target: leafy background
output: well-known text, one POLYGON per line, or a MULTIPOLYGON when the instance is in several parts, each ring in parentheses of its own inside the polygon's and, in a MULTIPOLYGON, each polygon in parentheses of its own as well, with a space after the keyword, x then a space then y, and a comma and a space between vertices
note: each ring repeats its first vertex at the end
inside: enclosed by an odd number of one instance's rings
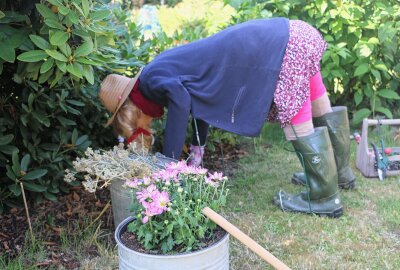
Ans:
MULTIPOLYGON (((322 59, 322 73, 333 105, 345 105, 349 107, 352 124, 356 129, 364 117, 400 118, 399 74, 400 70, 399 51, 400 7, 396 0, 364 1, 316 1, 294 0, 244 1, 238 0, 212 1, 212 6, 208 0, 195 1, 199 8, 188 8, 194 1, 170 1, 170 7, 160 6, 158 14, 162 31, 157 33, 150 39, 144 39, 142 29, 135 22, 135 8, 131 1, 55 0, 7 0, 0 2, 0 212, 9 207, 21 206, 21 187, 25 190, 29 199, 36 203, 45 199, 56 200, 59 192, 68 192, 69 188, 63 181, 64 170, 71 167, 72 160, 88 146, 106 148, 116 143, 115 134, 101 125, 106 122, 107 114, 97 99, 97 93, 102 77, 111 72, 132 75, 142 65, 148 62, 159 52, 209 35, 224 27, 251 19, 279 16, 304 20, 319 29, 330 46, 322 59), (215 14, 215 6, 222 7, 225 12, 215 14), (203 12, 203 17, 195 16, 199 10, 203 12), (170 20, 175 14, 178 21, 170 20), (177 16, 183 12, 186 16, 177 16)), ((221 142, 232 144, 238 143, 237 136, 212 128, 208 142, 208 150, 221 142)), ((160 138, 163 131, 163 120, 154 125, 160 138)), ((159 140, 156 147, 161 147, 159 140)))

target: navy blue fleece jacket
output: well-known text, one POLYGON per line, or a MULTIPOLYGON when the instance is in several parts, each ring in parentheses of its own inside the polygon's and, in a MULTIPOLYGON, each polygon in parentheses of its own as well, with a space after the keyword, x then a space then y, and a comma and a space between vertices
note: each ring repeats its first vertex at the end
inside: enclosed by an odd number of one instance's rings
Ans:
POLYGON ((144 68, 140 77, 139 89, 145 97, 168 108, 167 121, 165 130, 163 154, 169 157, 179 158, 184 144, 190 113, 195 119, 200 119, 213 126, 238 134, 248 136, 257 136, 260 132, 271 105, 289 35, 289 24, 286 18, 273 18, 254 20, 229 27, 210 37, 165 51, 160 54, 144 68))

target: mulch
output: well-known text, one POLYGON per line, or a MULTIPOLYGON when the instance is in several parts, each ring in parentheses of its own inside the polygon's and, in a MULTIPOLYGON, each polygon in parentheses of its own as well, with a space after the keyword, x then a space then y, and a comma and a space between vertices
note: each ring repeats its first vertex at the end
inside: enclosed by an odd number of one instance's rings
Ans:
MULTIPOLYGON (((35 266, 41 269, 57 267, 62 266, 67 269, 77 269, 80 265, 79 261, 71 254, 66 253, 61 247, 62 242, 61 237, 62 233, 74 234, 76 224, 80 225, 80 229, 87 225, 87 220, 94 220, 98 218, 97 222, 101 222, 101 229, 109 231, 111 236, 114 229, 112 214, 112 209, 107 204, 111 200, 109 190, 105 189, 98 191, 94 194, 86 192, 81 185, 77 187, 70 187, 70 194, 60 194, 57 201, 45 201, 39 205, 29 204, 30 217, 35 234, 35 238, 45 242, 48 258, 42 262, 35 262, 35 266)), ((28 221, 26 215, 25 209, 13 208, 10 211, 0 216, 0 255, 4 257, 6 261, 14 258, 23 251, 29 231, 28 221)), ((217 150, 212 154, 206 154, 204 162, 204 166, 211 171, 221 171, 229 177, 233 176, 238 166, 236 162, 240 158, 249 154, 238 146, 224 146, 223 152, 217 146, 217 150)), ((96 246, 89 247, 86 251, 88 257, 95 257, 99 255, 96 246)), ((110 236, 108 240, 111 245, 115 244, 114 239, 110 236)))
MULTIPOLYGON (((50 256, 45 260, 34 265, 42 269, 51 266, 62 266, 67 269, 75 269, 80 266, 78 260, 71 254, 67 254, 61 247, 62 242, 61 235, 63 234, 73 235, 76 227, 84 228, 89 225, 83 220, 93 220, 100 216, 99 220, 102 224, 102 229, 113 230, 112 212, 109 206, 101 216, 100 215, 110 199, 110 195, 107 189, 101 190, 93 194, 89 193, 80 186, 78 187, 71 187, 69 194, 59 196, 57 201, 45 201, 39 205, 29 205, 30 217, 34 232, 35 239, 40 239, 46 247, 47 253, 50 256)), ((29 227, 25 209, 12 208, 8 213, 0 216, 0 222, 1 226, 0 235, 0 254, 3 254, 7 260, 15 257, 22 252, 27 239, 25 238, 29 237, 29 227)), ((88 255, 94 257, 98 255, 95 245, 87 250, 88 255)))

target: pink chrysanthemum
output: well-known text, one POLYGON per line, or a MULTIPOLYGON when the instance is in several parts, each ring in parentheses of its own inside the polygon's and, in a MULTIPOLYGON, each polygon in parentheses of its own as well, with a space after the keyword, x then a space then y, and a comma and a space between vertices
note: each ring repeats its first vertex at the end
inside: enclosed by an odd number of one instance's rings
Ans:
POLYGON ((201 175, 205 175, 208 171, 208 169, 200 167, 196 167, 197 173, 197 174, 201 175))
POLYGON ((153 182, 152 178, 148 177, 149 176, 145 176, 144 178, 143 176, 143 184, 147 186, 151 185, 153 182))
POLYGON ((145 188, 143 188, 140 192, 136 192, 136 197, 139 202, 146 208, 147 208, 152 201, 153 192, 154 194, 157 190, 155 184, 151 184, 151 185, 145 188))
POLYGON ((171 181, 178 182, 178 171, 174 170, 162 170, 153 174, 153 177, 157 179, 161 179, 164 182, 171 181))
POLYGON ((215 187, 219 187, 221 182, 225 180, 226 180, 226 176, 225 178, 222 173, 216 172, 213 174, 209 173, 208 175, 209 176, 205 178, 205 182, 210 185, 215 187))
POLYGON ((157 191, 153 193, 152 199, 153 201, 150 206, 151 210, 151 212, 157 215, 162 213, 167 210, 167 206, 170 201, 168 193, 166 191, 162 191, 162 192, 157 191))
POLYGON ((183 169, 187 167, 187 166, 186 162, 182 161, 178 161, 180 162, 172 162, 167 164, 166 166, 166 170, 175 170, 179 172, 183 169))
POLYGON ((149 217, 153 216, 153 213, 150 211, 151 210, 146 208, 145 212, 142 212, 143 215, 144 213, 144 217, 142 219, 142 223, 145 224, 148 222, 149 218, 149 217))
POLYGON ((127 187, 137 189, 140 184, 141 184, 141 180, 137 178, 132 179, 134 180, 126 180, 125 184, 127 187))
POLYGON ((194 175, 198 174, 198 170, 197 167, 193 166, 187 166, 181 169, 183 170, 179 171, 184 174, 194 174, 194 175))

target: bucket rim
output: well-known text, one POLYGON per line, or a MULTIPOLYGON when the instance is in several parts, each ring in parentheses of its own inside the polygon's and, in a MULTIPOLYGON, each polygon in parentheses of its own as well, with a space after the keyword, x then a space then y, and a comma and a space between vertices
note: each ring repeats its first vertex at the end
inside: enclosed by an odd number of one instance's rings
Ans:
POLYGON ((114 237, 117 243, 118 247, 135 254, 137 254, 143 257, 155 258, 162 259, 172 259, 196 256, 200 254, 208 252, 213 249, 215 249, 222 245, 229 240, 229 233, 225 231, 225 235, 218 241, 207 247, 197 251, 180 253, 180 254, 167 255, 159 254, 149 254, 136 251, 124 245, 121 239, 121 234, 125 231, 127 226, 131 221, 135 219, 134 217, 130 216, 121 222, 117 227, 114 234, 114 237))

